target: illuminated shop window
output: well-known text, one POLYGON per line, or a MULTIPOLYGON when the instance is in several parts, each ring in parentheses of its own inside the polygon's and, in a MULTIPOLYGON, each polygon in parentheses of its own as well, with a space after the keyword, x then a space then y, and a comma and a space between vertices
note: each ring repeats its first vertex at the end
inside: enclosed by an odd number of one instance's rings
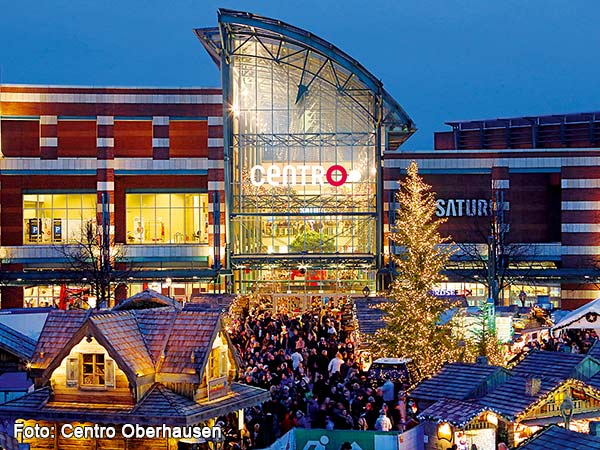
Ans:
POLYGON ((54 307, 58 305, 60 293, 60 286, 30 286, 24 288, 24 307, 54 307))
POLYGON ((46 244, 75 242, 80 241, 85 224, 96 219, 96 194, 88 193, 43 193, 38 194, 23 194, 24 244, 46 244))
POLYGON ((196 193, 131 193, 126 195, 127 244, 208 244, 208 195, 196 193))

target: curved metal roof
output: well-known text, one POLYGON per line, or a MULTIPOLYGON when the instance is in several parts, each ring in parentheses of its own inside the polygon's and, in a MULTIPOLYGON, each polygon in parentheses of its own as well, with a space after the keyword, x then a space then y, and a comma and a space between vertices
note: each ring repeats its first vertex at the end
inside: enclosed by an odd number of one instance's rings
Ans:
POLYGON ((226 9, 218 9, 219 27, 194 29, 195 33, 216 64, 220 66, 220 60, 225 42, 224 36, 229 32, 246 28, 267 37, 296 45, 310 50, 330 59, 353 75, 370 90, 381 98, 386 113, 383 122, 392 129, 400 127, 405 135, 404 140, 416 131, 413 121, 404 110, 383 87, 382 82, 356 60, 329 42, 309 32, 279 20, 264 17, 245 12, 226 9))

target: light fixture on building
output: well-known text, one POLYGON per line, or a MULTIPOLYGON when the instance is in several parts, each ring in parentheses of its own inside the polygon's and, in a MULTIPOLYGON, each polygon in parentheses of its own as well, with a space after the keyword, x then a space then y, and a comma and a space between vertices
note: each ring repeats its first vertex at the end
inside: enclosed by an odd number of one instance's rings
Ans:
POLYGON ((443 440, 444 439, 448 441, 448 442, 452 442, 452 428, 449 423, 444 422, 439 425, 437 431, 437 436, 439 440, 443 440))
POLYGON ((486 417, 487 422, 495 426, 496 428, 498 425, 498 416, 495 414, 491 412, 489 412, 486 417))

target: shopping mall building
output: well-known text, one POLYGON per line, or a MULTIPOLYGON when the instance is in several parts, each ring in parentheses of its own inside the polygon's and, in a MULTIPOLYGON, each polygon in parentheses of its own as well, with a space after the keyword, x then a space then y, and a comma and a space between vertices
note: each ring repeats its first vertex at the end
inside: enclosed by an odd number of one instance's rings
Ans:
MULTIPOLYGON (((109 238, 110 251, 121 256, 113 262, 117 299, 151 286, 184 301, 197 292, 246 292, 258 289, 279 294, 319 297, 381 290, 391 277, 390 252, 399 251, 388 238, 394 220, 394 193, 407 165, 414 159, 438 196, 438 215, 448 218, 443 230, 455 240, 481 250, 489 243, 490 221, 500 221, 502 245, 518 247, 518 255, 503 261, 514 279, 502 292, 502 301, 514 303, 526 292, 529 303, 540 294, 567 308, 596 297, 600 268, 593 261, 600 253, 600 169, 595 168, 600 157, 600 113, 449 123, 453 130, 435 134, 435 150, 406 152, 400 146, 416 129, 411 119, 372 73, 340 49, 310 33, 280 21, 234 11, 219 10, 218 27, 197 29, 194 33, 222 72, 222 89, 114 88, 0 85, 0 239, 2 308, 55 305, 62 287, 74 293, 86 283, 71 265, 69 249, 80 243, 88 223, 96 223, 109 238)), ((487 276, 477 263, 459 251, 447 272, 449 281, 440 286, 441 293, 466 293, 473 302, 487 295, 478 278, 487 276)))

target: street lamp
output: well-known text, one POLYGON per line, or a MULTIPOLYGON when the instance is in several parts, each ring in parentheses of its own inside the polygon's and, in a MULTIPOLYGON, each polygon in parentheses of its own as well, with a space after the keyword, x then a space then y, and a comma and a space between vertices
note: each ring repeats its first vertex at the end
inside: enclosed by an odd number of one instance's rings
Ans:
POLYGON ((370 288, 367 286, 366 285, 363 289, 363 293, 364 297, 368 297, 370 294, 370 288))
POLYGON ((565 423, 565 429, 570 429, 570 421, 573 415, 574 405, 572 399, 568 393, 560 406, 560 411, 565 423))

